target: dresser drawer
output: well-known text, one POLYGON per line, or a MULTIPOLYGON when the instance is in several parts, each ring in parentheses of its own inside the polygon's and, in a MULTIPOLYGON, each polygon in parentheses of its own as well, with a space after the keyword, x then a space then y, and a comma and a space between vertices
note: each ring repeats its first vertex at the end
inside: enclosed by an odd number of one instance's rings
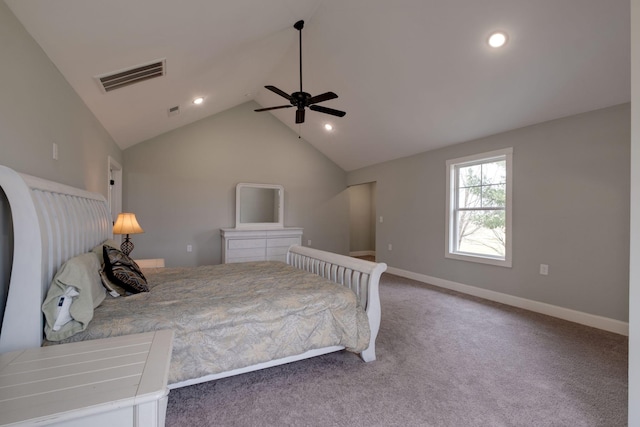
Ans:
POLYGON ((265 261, 265 256, 263 252, 260 256, 251 257, 239 256, 238 257, 230 256, 227 257, 226 263, 233 263, 246 262, 261 261, 265 261))
POLYGON ((228 250, 239 249, 263 248, 265 248, 266 244, 266 239, 240 239, 228 240, 228 250))
POLYGON ((261 248, 251 248, 231 249, 227 251, 227 257, 232 258, 259 258, 264 259, 265 255, 265 247, 261 248))
POLYGON ((266 259, 269 261, 277 261, 286 262, 286 256, 288 249, 290 245, 288 243, 286 246, 274 247, 268 247, 266 250, 266 259))
POLYGON ((267 259, 269 259, 272 257, 282 257, 286 255, 289 246, 284 247, 268 248, 267 249, 266 253, 267 255, 267 259))
POLYGON ((298 237, 284 237, 280 238, 271 238, 267 239, 267 248, 277 248, 281 247, 285 248, 285 252, 291 245, 298 244, 298 246, 301 242, 301 239, 298 237))

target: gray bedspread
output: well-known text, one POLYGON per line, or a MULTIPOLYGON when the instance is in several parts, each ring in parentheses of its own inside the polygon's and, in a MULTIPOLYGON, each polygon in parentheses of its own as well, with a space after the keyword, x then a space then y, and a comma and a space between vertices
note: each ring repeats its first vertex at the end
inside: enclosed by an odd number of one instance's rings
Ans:
POLYGON ((145 270, 151 292, 118 298, 108 298, 95 310, 93 319, 86 330, 62 342, 77 341, 166 329, 173 329, 175 333, 173 353, 169 376, 170 384, 302 353, 311 349, 340 345, 354 352, 360 352, 368 346, 370 332, 366 314, 358 304, 355 294, 348 289, 320 277, 278 262, 254 262, 187 268, 172 268, 145 270))

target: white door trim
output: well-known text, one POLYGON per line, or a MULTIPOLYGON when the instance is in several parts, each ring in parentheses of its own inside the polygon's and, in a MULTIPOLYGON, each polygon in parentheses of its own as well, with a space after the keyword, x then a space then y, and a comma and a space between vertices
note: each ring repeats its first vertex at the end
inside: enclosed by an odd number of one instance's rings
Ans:
POLYGON ((122 181, 123 173, 122 166, 114 159, 110 156, 108 156, 108 174, 107 178, 108 196, 108 201, 109 207, 112 217, 112 221, 115 221, 116 215, 122 211, 122 181))

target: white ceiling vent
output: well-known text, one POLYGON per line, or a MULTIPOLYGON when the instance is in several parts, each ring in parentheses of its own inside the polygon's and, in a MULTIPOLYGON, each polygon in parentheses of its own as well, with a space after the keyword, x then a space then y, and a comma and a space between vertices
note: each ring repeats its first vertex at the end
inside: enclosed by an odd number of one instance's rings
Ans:
POLYGON ((166 72, 165 59, 159 60, 132 68, 98 76, 95 77, 103 91, 108 92, 130 85, 138 83, 147 80, 163 76, 166 72))

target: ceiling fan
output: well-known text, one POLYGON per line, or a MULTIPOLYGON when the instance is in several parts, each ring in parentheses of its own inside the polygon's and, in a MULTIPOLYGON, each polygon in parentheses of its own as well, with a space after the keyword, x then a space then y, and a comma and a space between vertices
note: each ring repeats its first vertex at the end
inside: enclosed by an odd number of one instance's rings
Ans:
POLYGON ((305 109, 307 106, 311 110, 340 117, 344 116, 346 112, 316 105, 318 103, 337 98, 339 96, 333 92, 327 92, 316 96, 312 96, 302 90, 302 30, 304 26, 304 21, 300 20, 294 24, 294 28, 299 31, 299 46, 300 68, 300 90, 290 95, 275 86, 269 85, 264 87, 287 99, 291 104, 264 108, 253 110, 259 112, 285 108, 297 107, 295 124, 304 123, 305 117, 305 109))

